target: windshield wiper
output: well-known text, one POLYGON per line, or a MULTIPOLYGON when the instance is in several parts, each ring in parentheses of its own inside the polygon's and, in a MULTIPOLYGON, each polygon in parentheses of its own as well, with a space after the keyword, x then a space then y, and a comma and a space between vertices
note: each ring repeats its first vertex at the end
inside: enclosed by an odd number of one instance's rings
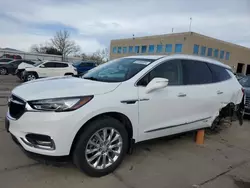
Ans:
POLYGON ((100 81, 100 80, 94 77, 82 77, 85 79, 96 81, 100 81))

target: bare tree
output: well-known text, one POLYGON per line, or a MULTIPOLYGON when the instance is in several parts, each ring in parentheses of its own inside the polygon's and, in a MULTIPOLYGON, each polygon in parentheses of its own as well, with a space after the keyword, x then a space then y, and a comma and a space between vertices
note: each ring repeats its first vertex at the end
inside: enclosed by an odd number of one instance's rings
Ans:
POLYGON ((38 53, 50 54, 57 55, 62 55, 61 52, 60 52, 50 44, 48 43, 44 43, 46 44, 41 44, 37 45, 37 44, 31 46, 31 52, 38 53))
POLYGON ((63 58, 63 60, 70 54, 76 53, 80 51, 80 47, 74 41, 70 39, 70 33, 66 30, 56 32, 55 36, 51 40, 53 47, 57 49, 62 54, 63 58))
POLYGON ((30 51, 36 53, 45 53, 45 49, 43 45, 42 44, 36 45, 38 44, 34 44, 33 46, 32 44, 30 51))
POLYGON ((103 48, 105 49, 100 49, 96 51, 96 52, 92 55, 98 59, 100 59, 102 63, 104 63, 108 61, 109 59, 109 52, 108 48, 103 48))

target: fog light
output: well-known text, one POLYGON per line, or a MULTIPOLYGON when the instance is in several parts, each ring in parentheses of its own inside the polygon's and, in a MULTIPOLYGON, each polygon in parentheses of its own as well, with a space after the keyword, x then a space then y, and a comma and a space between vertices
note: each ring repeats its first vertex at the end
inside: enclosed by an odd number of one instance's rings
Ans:
POLYGON ((55 144, 53 140, 50 136, 37 134, 27 134, 25 137, 25 139, 21 138, 27 145, 37 148, 41 149, 50 150, 55 150, 55 144))

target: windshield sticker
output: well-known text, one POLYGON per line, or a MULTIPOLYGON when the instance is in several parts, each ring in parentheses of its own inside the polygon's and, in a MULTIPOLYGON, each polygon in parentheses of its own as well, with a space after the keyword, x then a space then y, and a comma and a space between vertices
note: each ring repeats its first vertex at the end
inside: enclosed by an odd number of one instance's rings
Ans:
POLYGON ((149 65, 151 63, 149 61, 137 60, 136 61, 132 62, 136 64, 149 65))

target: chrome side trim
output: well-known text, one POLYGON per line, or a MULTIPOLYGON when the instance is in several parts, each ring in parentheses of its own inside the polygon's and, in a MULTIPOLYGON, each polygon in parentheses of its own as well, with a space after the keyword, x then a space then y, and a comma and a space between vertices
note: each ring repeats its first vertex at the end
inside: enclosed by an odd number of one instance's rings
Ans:
POLYGON ((31 143, 25 138, 21 138, 23 137, 20 138, 23 142, 24 143, 29 146, 32 147, 39 149, 48 150, 50 150, 51 151, 56 149, 55 144, 53 140, 54 139, 51 139, 52 145, 52 147, 48 146, 36 145, 31 143))
POLYGON ((189 124, 194 123, 201 121, 203 121, 207 120, 211 118, 211 116, 209 117, 197 120, 194 121, 181 124, 175 125, 164 127, 159 128, 155 129, 152 129, 144 132, 147 133, 157 131, 167 129, 181 126, 189 124))

